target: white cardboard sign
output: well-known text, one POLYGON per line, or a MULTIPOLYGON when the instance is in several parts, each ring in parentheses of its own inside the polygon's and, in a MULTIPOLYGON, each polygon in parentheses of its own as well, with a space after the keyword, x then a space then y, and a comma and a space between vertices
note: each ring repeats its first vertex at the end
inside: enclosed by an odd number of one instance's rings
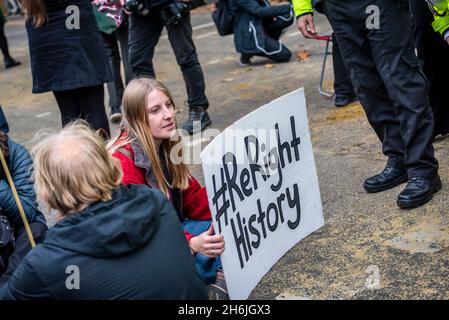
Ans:
POLYGON ((243 117, 217 136, 201 153, 202 164, 215 232, 224 235, 226 246, 221 258, 230 299, 246 299, 260 280, 280 258, 298 242, 324 225, 321 199, 307 118, 306 102, 302 88, 277 99, 243 117))

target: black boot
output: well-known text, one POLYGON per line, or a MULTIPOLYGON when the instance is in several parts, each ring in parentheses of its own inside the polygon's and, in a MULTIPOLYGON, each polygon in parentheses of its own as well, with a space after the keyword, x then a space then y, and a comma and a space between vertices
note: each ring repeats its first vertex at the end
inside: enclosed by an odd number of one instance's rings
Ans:
POLYGON ((442 186, 441 180, 438 174, 434 175, 436 176, 430 178, 426 177, 412 177, 403 191, 399 195, 397 201, 397 205, 401 208, 407 209, 414 208, 418 207, 428 202, 432 199, 434 194, 441 190, 442 186))
POLYGON ((336 107, 344 107, 352 103, 357 101, 358 99, 359 98, 352 96, 354 97, 348 97, 336 95, 335 101, 334 103, 336 107))
POLYGON ((211 124, 211 121, 207 112, 205 108, 201 107, 191 107, 189 111, 189 118, 184 124, 182 128, 187 131, 188 131, 189 134, 193 134, 194 132, 201 131, 209 125, 211 124))
POLYGON ((11 57, 7 57, 9 58, 5 58, 4 63, 5 61, 5 68, 7 69, 17 66, 21 65, 21 62, 15 60, 11 57))
POLYGON ((393 188, 402 183, 406 182, 408 179, 406 168, 402 167, 398 167, 386 166, 384 170, 379 174, 369 178, 364 181, 364 187, 367 192, 372 193, 384 191, 393 188))

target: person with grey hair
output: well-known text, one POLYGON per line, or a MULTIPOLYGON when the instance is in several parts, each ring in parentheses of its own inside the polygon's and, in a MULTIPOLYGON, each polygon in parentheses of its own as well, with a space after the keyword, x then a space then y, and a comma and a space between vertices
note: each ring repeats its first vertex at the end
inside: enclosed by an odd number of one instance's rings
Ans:
POLYGON ((103 140, 83 124, 75 123, 64 128, 60 133, 49 135, 38 142, 33 151, 35 159, 35 182, 38 195, 50 208, 58 211, 58 222, 48 232, 45 240, 30 251, 4 286, 0 287, 0 299, 176 299, 207 299, 206 289, 197 273, 174 208, 162 192, 142 185, 130 185, 126 187, 121 185, 122 175, 119 163, 107 153, 103 140))

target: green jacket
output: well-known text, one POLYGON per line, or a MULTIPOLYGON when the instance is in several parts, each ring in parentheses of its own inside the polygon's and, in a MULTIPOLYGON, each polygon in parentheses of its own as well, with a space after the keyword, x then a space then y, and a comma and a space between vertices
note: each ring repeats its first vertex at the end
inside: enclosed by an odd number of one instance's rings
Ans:
POLYGON ((313 13, 313 9, 312 0, 292 0, 292 1, 294 8, 294 12, 296 17, 309 13, 313 13))
POLYGON ((442 16, 435 15, 435 19, 432 25, 435 31, 438 32, 443 35, 449 28, 449 0, 444 0, 439 4, 433 7, 438 12, 442 14, 442 16))

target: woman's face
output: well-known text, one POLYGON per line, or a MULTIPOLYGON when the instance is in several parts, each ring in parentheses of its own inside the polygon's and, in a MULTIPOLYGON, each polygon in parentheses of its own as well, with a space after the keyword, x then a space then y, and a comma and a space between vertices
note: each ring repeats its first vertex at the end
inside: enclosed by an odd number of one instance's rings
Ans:
POLYGON ((174 107, 171 100, 162 91, 155 89, 148 95, 147 102, 147 110, 150 128, 153 138, 158 146, 164 139, 169 139, 176 134, 175 117, 175 112, 174 107))

